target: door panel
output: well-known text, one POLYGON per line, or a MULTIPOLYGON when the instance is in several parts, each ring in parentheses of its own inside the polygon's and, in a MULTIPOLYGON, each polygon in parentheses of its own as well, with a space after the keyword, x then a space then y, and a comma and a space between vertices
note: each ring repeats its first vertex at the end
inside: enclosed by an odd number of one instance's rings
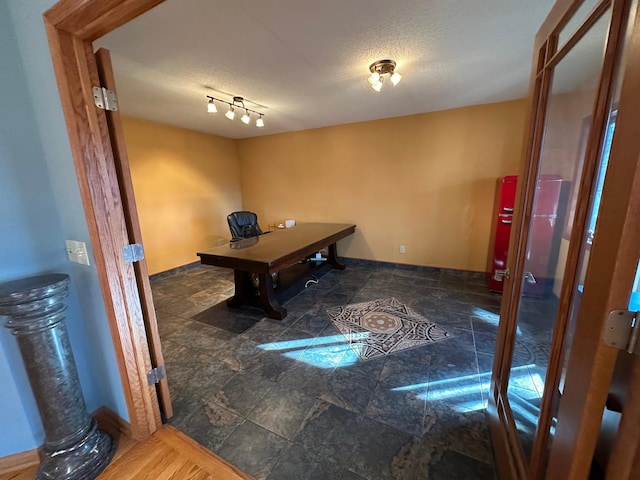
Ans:
MULTIPOLYGON (((621 352, 618 357, 615 370, 606 405, 599 437, 597 454, 608 479, 629 478, 636 478, 640 469, 640 436, 637 431, 640 420, 640 361, 639 355, 621 352), (604 423, 607 417, 611 419, 608 423, 604 423)), ((627 310, 638 312, 640 308, 640 263, 639 261, 627 310)))
POLYGON ((513 277, 505 285, 489 409, 497 461, 505 478, 585 479, 600 470, 613 480, 633 478, 633 469, 640 461, 640 440, 636 430, 640 420, 640 375, 637 357, 625 358, 605 345, 601 338, 608 312, 634 301, 639 275, 636 271, 640 254, 640 101, 640 27, 635 0, 558 0, 536 39, 531 105, 532 109, 530 131, 516 207, 508 267, 513 277), (540 180, 551 175, 560 176, 561 187, 554 219, 553 202, 546 202, 540 195, 540 180), (543 275, 546 263, 549 287, 533 294, 527 287, 528 280, 543 275), (549 250, 542 247, 546 219, 554 239, 549 250))
POLYGON ((529 376, 529 384, 538 395, 525 397, 521 394, 520 365, 514 363, 507 389, 507 395, 526 456, 531 455, 535 433, 539 423, 545 382, 551 355, 551 347, 560 305, 560 294, 565 275, 563 262, 565 257, 560 250, 561 242, 557 241, 556 228, 563 228, 556 221, 558 211, 566 212, 568 202, 559 205, 562 181, 581 180, 583 159, 580 155, 580 134, 586 117, 590 116, 595 105, 611 14, 609 9, 587 32, 555 67, 553 71, 551 91, 547 103, 543 142, 534 194, 521 290, 523 295, 519 302, 516 323, 516 337, 513 358, 526 359, 527 368, 536 371, 536 377, 529 376))
MULTIPOLYGON (((119 111, 107 111, 107 122, 114 155, 114 159, 130 243, 136 243, 143 244, 133 189, 126 146, 119 111)), ((138 288, 151 359, 152 368, 164 367, 163 357, 146 260, 134 262, 134 267, 138 288)), ((101 48, 95 54, 102 86, 116 93, 115 80, 112 69, 110 55, 108 50, 101 48)), ((165 418, 170 418, 173 414, 166 375, 157 385, 157 390, 160 409, 165 418)))

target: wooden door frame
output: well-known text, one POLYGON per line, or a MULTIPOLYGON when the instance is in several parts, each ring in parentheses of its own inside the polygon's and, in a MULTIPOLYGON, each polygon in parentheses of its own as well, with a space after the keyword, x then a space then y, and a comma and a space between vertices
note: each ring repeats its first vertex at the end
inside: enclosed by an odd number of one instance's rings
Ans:
POLYGON ((100 84, 92 45, 93 41, 159 4, 163 0, 61 0, 43 15, 65 119, 101 288, 119 369, 133 438, 145 439, 162 425, 155 386, 149 386, 146 375, 151 368, 149 349, 138 287, 133 264, 124 262, 122 248, 130 242, 127 227, 105 112, 95 107, 92 88, 100 84))

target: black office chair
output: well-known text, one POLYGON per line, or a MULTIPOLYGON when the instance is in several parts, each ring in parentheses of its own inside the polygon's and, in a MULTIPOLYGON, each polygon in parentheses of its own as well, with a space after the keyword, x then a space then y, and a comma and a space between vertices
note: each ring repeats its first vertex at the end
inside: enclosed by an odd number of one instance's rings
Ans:
POLYGON ((249 238, 258 236, 263 234, 263 232, 259 226, 257 220, 257 216, 254 212, 246 211, 237 211, 228 215, 227 218, 232 238, 249 238))

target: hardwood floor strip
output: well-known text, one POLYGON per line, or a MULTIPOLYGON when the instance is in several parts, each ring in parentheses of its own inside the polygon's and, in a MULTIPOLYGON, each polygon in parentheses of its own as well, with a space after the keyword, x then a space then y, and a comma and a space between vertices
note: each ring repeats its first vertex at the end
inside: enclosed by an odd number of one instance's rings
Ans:
POLYGON ((35 478, 38 467, 38 465, 34 465, 20 470, 2 474, 0 474, 0 480, 32 480, 35 478))
MULTIPOLYGON (((0 479, 5 478, 3 475, 33 466, 39 464, 39 457, 38 450, 34 449, 0 458, 0 479)), ((10 479, 13 477, 6 477, 10 479)))
POLYGON ((211 480, 253 480, 253 477, 242 471, 206 449, 189 437, 171 426, 167 425, 153 435, 177 451, 185 458, 189 459, 211 475, 211 480))
POLYGON ((163 443, 153 436, 142 443, 137 444, 124 455, 112 462, 98 478, 101 480, 130 480, 142 478, 142 473, 147 471, 152 468, 166 456, 167 452, 163 443))
POLYGON ((162 458, 155 466, 151 466, 145 473, 144 477, 141 477, 140 480, 166 480, 177 479, 176 472, 181 467, 181 461, 178 452, 169 450, 163 448, 164 454, 162 458))
POLYGON ((205 478, 211 478, 208 473, 203 471, 199 466, 189 461, 187 461, 181 465, 181 468, 176 471, 175 479, 194 480, 199 480, 205 478))
MULTIPOLYGON (((255 479, 211 452, 172 426, 165 425, 144 442, 136 442, 129 437, 119 436, 117 440, 117 451, 110 465, 98 476, 96 480, 253 480, 255 479)), ((37 465, 0 475, 0 480, 34 480, 37 469, 37 465)))

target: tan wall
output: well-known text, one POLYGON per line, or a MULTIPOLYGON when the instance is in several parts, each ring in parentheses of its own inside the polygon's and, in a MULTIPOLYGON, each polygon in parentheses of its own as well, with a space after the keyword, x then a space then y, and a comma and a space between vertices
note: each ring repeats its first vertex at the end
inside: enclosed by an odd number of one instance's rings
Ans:
POLYGON ((150 273, 156 273, 200 260, 196 255, 197 250, 217 245, 219 240, 228 240, 229 236, 226 217, 229 212, 241 209, 240 173, 234 140, 136 119, 124 118, 123 123, 146 256, 150 273))
POLYGON ((486 268, 496 177, 518 173, 525 121, 526 101, 520 100, 452 110, 247 139, 238 141, 244 207, 257 212, 263 227, 274 221, 294 219, 298 222, 352 222, 357 224, 357 234, 340 242, 339 251, 343 256, 398 263, 482 271, 486 268), (399 254, 399 245, 406 245, 406 254, 399 254))

